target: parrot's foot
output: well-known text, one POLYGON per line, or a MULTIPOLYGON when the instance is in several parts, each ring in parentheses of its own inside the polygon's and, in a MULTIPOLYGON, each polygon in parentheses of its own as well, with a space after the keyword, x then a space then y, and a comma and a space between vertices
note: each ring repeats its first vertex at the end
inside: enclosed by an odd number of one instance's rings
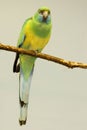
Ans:
POLYGON ((31 52, 35 55, 37 55, 38 52, 35 50, 31 50, 31 52))
POLYGON ((20 127, 21 126, 26 124, 26 120, 19 120, 20 127))
POLYGON ((31 50, 32 53, 37 56, 37 54, 41 52, 41 50, 31 50))

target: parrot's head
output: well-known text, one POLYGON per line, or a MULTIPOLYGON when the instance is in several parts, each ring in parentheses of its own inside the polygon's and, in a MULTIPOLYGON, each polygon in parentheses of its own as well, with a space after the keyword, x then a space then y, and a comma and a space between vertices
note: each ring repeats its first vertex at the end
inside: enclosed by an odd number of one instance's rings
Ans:
POLYGON ((50 24, 51 22, 51 14, 50 10, 46 7, 40 7, 42 8, 38 9, 39 10, 35 13, 34 18, 35 21, 41 23, 50 24))

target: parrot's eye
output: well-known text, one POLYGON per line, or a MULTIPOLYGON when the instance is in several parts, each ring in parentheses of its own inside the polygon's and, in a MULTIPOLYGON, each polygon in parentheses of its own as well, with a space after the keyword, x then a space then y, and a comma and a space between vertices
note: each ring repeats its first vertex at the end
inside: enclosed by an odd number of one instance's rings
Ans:
POLYGON ((44 11, 39 9, 38 13, 39 11, 39 14, 43 14, 44 11))
POLYGON ((48 11, 48 14, 50 14, 50 11, 48 11))

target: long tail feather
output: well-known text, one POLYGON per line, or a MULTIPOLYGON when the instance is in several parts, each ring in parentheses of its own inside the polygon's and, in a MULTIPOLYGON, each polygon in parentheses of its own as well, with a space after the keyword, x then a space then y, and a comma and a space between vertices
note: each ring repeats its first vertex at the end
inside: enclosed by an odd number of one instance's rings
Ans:
POLYGON ((27 120, 27 117, 28 105, 29 93, 31 81, 33 73, 33 68, 30 75, 28 79, 29 80, 25 80, 21 69, 20 70, 20 83, 19 92, 19 96, 20 110, 20 116, 19 121, 20 125, 25 125, 27 120))

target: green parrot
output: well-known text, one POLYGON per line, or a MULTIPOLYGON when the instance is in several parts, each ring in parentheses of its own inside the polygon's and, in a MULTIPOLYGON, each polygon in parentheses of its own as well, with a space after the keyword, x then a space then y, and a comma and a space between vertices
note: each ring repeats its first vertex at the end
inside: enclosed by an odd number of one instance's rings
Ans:
MULTIPOLYGON (((17 45, 17 47, 26 49, 27 50, 32 50, 36 52, 34 53, 37 53, 41 52, 48 42, 50 38, 52 25, 51 20, 51 14, 50 9, 49 9, 46 7, 41 7, 41 8, 37 10, 33 17, 27 19, 24 23, 21 30, 17 45)), ((20 116, 19 121, 20 125, 22 125, 26 124, 27 119, 28 103, 29 93, 31 81, 33 73, 36 57, 31 56, 17 53, 16 52, 16 56, 13 67, 13 72, 20 72, 19 77, 19 96, 20 112, 20 116), (18 61, 19 58, 19 63, 18 61)))

